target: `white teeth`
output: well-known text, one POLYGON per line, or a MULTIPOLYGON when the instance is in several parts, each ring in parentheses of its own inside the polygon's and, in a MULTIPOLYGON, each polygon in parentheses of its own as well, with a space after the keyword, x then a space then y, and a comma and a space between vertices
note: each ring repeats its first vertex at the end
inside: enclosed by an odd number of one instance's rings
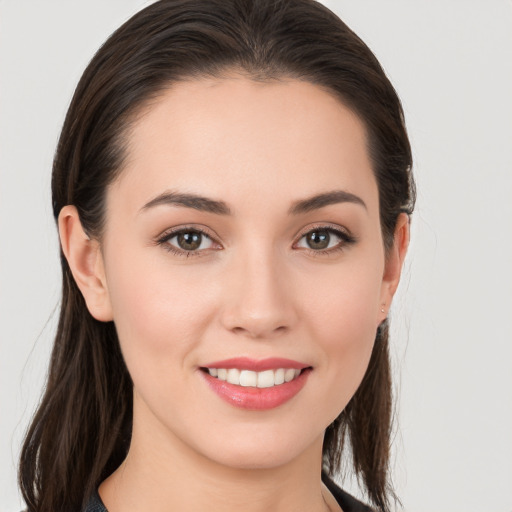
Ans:
POLYGON ((248 370, 213 368, 208 368, 208 372, 212 377, 216 377, 220 380, 226 381, 231 384, 238 385, 245 387, 250 387, 267 388, 289 382, 300 375, 301 370, 297 369, 286 369, 282 368, 275 370, 268 370, 257 372, 248 370))
POLYGON ((257 386, 258 376, 256 372, 247 370, 242 370, 240 373, 240 385, 246 387, 255 387, 257 386))
POLYGON ((275 385, 279 385, 284 383, 285 370, 283 369, 279 369, 275 371, 274 381, 275 385))
POLYGON ((295 370, 293 369, 289 369, 285 370, 284 378, 285 382, 290 382, 295 376, 295 370))
POLYGON ((227 382, 232 384, 239 385, 240 383, 240 370, 236 369, 228 369, 227 372, 227 376, 226 380, 227 382))
POLYGON ((272 370, 266 370, 268 371, 258 372, 258 378, 257 387, 260 388, 264 388, 273 387, 274 385, 274 371, 272 370))

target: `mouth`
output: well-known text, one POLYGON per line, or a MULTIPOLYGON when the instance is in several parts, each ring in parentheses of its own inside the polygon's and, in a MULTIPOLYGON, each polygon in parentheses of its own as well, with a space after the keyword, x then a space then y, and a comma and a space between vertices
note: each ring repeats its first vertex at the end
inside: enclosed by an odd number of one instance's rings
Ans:
POLYGON ((262 371, 256 371, 234 368, 217 368, 203 367, 199 369, 206 373, 212 377, 230 384, 243 387, 266 388, 270 388, 275 386, 279 386, 292 381, 299 377, 302 372, 312 367, 303 368, 305 369, 287 368, 270 369, 262 371))
POLYGON ((235 407, 250 410, 265 410, 277 407, 287 402, 300 392, 305 385, 314 367, 293 360, 278 358, 272 358, 258 361, 246 358, 235 358, 227 360, 210 363, 208 365, 199 367, 200 372, 209 388, 224 401, 235 407))

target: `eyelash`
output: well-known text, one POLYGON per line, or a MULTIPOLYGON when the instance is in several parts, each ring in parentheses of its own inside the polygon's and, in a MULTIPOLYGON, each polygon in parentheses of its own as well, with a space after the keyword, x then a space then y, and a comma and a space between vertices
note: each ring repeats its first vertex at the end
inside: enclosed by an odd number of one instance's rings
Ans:
MULTIPOLYGON (((309 228, 300 234, 294 246, 303 238, 309 234, 316 231, 325 231, 338 237, 342 240, 333 247, 327 249, 317 250, 305 248, 300 249, 315 257, 320 256, 326 256, 343 251, 349 246, 357 242, 357 240, 354 236, 339 228, 324 224, 320 224, 309 228)), ((167 251, 178 256, 187 258, 203 256, 203 253, 212 249, 195 250, 187 251, 178 248, 169 243, 169 240, 183 233, 198 233, 210 239, 214 244, 218 244, 213 236, 208 232, 202 228, 187 226, 174 229, 166 232, 156 240, 156 244, 161 246, 167 251)))

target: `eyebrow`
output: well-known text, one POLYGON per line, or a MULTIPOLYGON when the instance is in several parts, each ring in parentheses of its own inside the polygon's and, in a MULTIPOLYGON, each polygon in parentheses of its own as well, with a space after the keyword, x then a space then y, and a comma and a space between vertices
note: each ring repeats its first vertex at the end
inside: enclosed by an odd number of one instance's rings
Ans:
POLYGON ((359 196, 343 190, 335 190, 316 195, 302 200, 295 201, 289 210, 289 214, 295 215, 302 214, 334 204, 343 203, 351 203, 360 205, 366 209, 368 209, 364 201, 359 196))
MULTIPOLYGON (((163 205, 178 206, 195 209, 201 211, 221 215, 232 215, 231 210, 225 202, 190 193, 166 191, 148 202, 140 209, 143 211, 158 206, 163 205)), ((330 192, 321 193, 305 199, 299 200, 294 202, 288 211, 288 214, 293 215, 303 214, 329 205, 343 203, 351 203, 360 205, 367 209, 365 202, 359 196, 343 190, 328 191, 330 192)))
POLYGON ((196 194, 168 191, 166 191, 153 199, 144 205, 141 210, 142 211, 161 205, 166 205, 186 207, 210 213, 222 215, 230 215, 231 211, 225 202, 208 198, 196 194))

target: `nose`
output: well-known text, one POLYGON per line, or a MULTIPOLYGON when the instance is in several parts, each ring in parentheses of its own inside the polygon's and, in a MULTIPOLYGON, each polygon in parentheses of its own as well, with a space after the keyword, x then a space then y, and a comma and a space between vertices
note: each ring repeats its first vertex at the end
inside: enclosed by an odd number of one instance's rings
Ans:
POLYGON ((270 339, 289 331, 297 321, 298 317, 293 298, 293 282, 287 278, 283 263, 278 261, 277 256, 259 251, 249 256, 241 257, 230 268, 227 272, 229 276, 226 280, 223 288, 224 302, 221 318, 224 327, 233 333, 257 339, 270 339))

